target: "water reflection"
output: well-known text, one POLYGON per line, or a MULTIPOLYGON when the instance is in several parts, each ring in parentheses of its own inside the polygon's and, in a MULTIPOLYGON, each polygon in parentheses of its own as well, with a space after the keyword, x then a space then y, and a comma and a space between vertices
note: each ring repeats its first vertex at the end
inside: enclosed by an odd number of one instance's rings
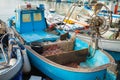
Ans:
POLYGON ((8 20, 6 19, 13 14, 14 14, 14 10, 17 4, 18 6, 18 4, 22 2, 19 0, 0 0, 0 19, 4 20, 4 21, 8 20))
POLYGON ((7 21, 7 20, 10 16, 14 15, 14 13, 15 7, 16 9, 19 4, 23 4, 27 2, 30 2, 32 4, 38 4, 36 5, 40 4, 44 4, 45 5, 45 9, 47 10, 51 9, 55 9, 57 13, 58 12, 60 14, 65 15, 66 14, 68 10, 71 5, 71 3, 66 3, 54 2, 50 2, 50 0, 48 1, 49 0, 44 1, 34 0, 0 0, 0 19, 4 20, 2 21, 7 21))
MULTIPOLYGON (((4 20, 2 21, 7 21, 7 20, 10 16, 14 15, 14 11, 16 7, 20 4, 23 4, 27 1, 21 0, 0 0, 0 19, 4 20)), ((39 3, 43 1, 41 1, 34 1, 31 3, 39 3)))

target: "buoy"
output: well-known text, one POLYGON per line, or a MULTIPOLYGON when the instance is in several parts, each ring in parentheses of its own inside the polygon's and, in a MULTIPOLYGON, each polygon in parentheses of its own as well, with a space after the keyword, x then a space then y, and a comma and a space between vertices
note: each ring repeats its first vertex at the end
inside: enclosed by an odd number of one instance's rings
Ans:
POLYGON ((24 47, 25 46, 20 45, 19 46, 21 49, 24 61, 23 66, 23 73, 29 73, 31 70, 31 66, 27 55, 26 50, 24 47))
POLYGON ((84 29, 87 30, 89 29, 89 26, 85 26, 84 29))
POLYGON ((118 14, 118 3, 115 5, 114 14, 118 14))
POLYGON ((17 61, 16 58, 11 58, 9 64, 10 65, 12 66, 15 65, 16 61, 17 61))
POLYGON ((76 34, 80 33, 80 30, 75 30, 75 32, 76 34))
POLYGON ((74 24, 76 22, 72 21, 74 20, 64 19, 64 22, 70 24, 74 24))
POLYGON ((52 24, 49 26, 49 30, 54 30, 56 25, 57 24, 52 23, 54 24, 52 24))

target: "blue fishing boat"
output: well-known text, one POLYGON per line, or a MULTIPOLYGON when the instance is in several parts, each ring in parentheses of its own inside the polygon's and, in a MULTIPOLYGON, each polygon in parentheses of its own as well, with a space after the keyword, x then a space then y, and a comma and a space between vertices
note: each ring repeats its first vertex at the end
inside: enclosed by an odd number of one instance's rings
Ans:
POLYGON ((19 48, 13 38, 9 37, 11 36, 10 33, 7 32, 7 27, 5 23, 5 21, 4 23, 1 19, 0 21, 0 80, 20 80, 22 79, 22 75, 21 71, 22 67, 22 61, 23 63, 22 59, 21 52, 19 48))
MULTIPOLYGON (((110 79, 115 80, 116 77, 114 76, 110 76, 108 79, 108 69, 109 71, 112 66, 112 69, 115 69, 115 62, 113 58, 107 53, 102 50, 96 49, 94 49, 91 45, 89 49, 88 48, 88 43, 85 42, 68 33, 63 31, 64 30, 59 30, 53 27, 54 26, 47 27, 46 18, 45 20, 44 13, 44 5, 42 4, 38 5, 40 6, 36 6, 29 4, 25 5, 23 5, 19 6, 19 8, 15 10, 16 15, 9 19, 9 26, 11 27, 15 34, 16 38, 26 49, 30 60, 32 65, 36 67, 37 69, 41 71, 49 77, 54 80, 90 80, 88 79, 95 80, 108 80, 110 79)), ((115 74, 111 72, 115 70, 111 70, 110 74, 115 74)))

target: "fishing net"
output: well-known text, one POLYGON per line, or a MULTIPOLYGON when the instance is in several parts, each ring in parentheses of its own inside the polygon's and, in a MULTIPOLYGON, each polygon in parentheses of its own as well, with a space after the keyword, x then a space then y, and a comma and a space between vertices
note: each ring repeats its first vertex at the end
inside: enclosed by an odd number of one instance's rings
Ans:
POLYGON ((57 54, 62 54, 64 52, 72 51, 73 50, 74 42, 75 41, 69 40, 62 40, 64 41, 50 42, 44 43, 43 47, 43 51, 44 51, 42 55, 45 56, 47 56, 57 54))

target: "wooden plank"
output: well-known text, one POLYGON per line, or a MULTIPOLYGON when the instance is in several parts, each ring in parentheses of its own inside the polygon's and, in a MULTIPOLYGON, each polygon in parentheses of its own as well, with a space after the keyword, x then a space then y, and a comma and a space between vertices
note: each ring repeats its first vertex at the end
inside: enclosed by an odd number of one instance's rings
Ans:
POLYGON ((86 49, 82 50, 74 51, 72 51, 61 53, 63 54, 58 54, 47 56, 45 57, 57 63, 62 64, 66 64, 74 62, 81 63, 79 62, 84 62, 85 61, 88 54, 88 50, 86 49))

